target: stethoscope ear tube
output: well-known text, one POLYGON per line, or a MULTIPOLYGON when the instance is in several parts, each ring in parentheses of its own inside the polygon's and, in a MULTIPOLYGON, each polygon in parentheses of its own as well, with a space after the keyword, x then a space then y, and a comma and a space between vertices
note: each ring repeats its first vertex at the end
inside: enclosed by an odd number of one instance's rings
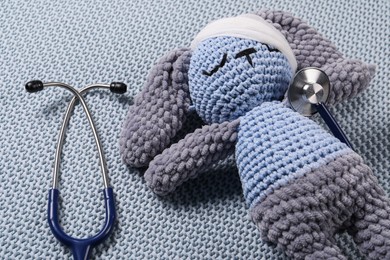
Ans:
POLYGON ((287 92, 287 96, 290 107, 299 113, 305 116, 311 116, 318 112, 325 122, 334 136, 349 147, 353 149, 351 144, 339 125, 328 109, 325 105, 328 99, 331 89, 330 81, 326 73, 317 68, 309 67, 300 70, 295 75, 292 83, 291 83, 287 92))

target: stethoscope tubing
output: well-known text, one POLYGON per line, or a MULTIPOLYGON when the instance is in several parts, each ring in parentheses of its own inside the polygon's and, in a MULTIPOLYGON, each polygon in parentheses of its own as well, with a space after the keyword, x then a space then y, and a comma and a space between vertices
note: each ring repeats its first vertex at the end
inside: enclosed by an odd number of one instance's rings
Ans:
POLYGON ((90 254, 92 248, 103 241, 109 236, 112 231, 114 227, 116 217, 115 206, 115 200, 114 196, 113 189, 109 187, 103 190, 104 195, 105 213, 105 221, 103 226, 101 230, 94 236, 83 239, 74 238, 66 234, 62 229, 59 223, 58 213, 59 207, 58 202, 60 190, 53 188, 49 190, 48 199, 48 222, 51 230, 54 236, 63 244, 71 248, 72 250, 73 258, 76 260, 84 260, 89 259, 90 254))
POLYGON ((115 202, 113 190, 109 185, 108 170, 107 171, 106 161, 98 134, 93 120, 88 107, 82 95, 90 90, 98 88, 110 89, 113 93, 122 93, 126 92, 126 85, 119 82, 114 82, 110 84, 92 84, 78 90, 64 83, 56 82, 50 82, 44 83, 37 81, 31 81, 26 84, 26 90, 29 92, 36 92, 48 87, 62 87, 72 92, 74 96, 68 105, 66 111, 61 127, 57 143, 53 173, 52 187, 49 191, 48 198, 48 222, 53 235, 62 243, 72 249, 73 255, 75 260, 88 259, 92 248, 107 238, 113 229, 116 217, 115 206, 115 202), (100 164, 103 180, 104 190, 103 188, 105 211, 105 221, 101 230, 94 236, 83 239, 74 238, 66 234, 62 229, 59 223, 58 213, 59 209, 58 201, 60 192, 58 188, 60 161, 65 135, 73 109, 78 99, 86 115, 94 136, 99 155, 100 164))
POLYGON ((89 85, 79 91, 68 85, 63 83, 57 82, 48 82, 43 84, 43 88, 48 87, 58 86, 66 89, 72 92, 74 96, 68 105, 63 121, 60 131, 57 143, 53 173, 53 177, 52 188, 58 188, 59 177, 60 161, 65 134, 66 129, 69 123, 70 117, 75 105, 76 100, 78 100, 82 106, 87 117, 88 121, 93 133, 94 139, 95 140, 98 152, 103 181, 103 184, 105 189, 109 187, 109 181, 108 172, 106 164, 106 161, 102 147, 96 128, 94 122, 84 98, 81 96, 91 89, 100 88, 110 88, 109 84, 95 84, 89 85))
POLYGON ((346 145, 353 150, 353 147, 346 135, 333 116, 330 112, 325 104, 321 103, 315 105, 316 108, 322 118, 325 122, 332 133, 333 135, 346 145))

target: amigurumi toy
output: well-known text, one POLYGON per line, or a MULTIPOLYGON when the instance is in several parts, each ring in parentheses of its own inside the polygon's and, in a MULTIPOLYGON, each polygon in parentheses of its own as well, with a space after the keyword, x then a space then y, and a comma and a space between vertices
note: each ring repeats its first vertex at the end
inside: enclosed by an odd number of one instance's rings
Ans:
POLYGON ((369 259, 390 259, 390 203, 369 167, 365 165, 361 157, 313 121, 292 110, 283 99, 296 71, 306 67, 318 67, 328 75, 333 87, 327 103, 332 105, 353 97, 365 89, 373 76, 375 68, 360 61, 344 58, 332 43, 303 21, 286 12, 265 10, 256 13, 221 19, 210 23, 195 37, 190 48, 181 48, 168 53, 152 68, 142 92, 137 96, 129 110, 121 135, 120 143, 122 157, 125 163, 134 167, 147 167, 144 177, 149 187, 158 195, 165 195, 186 181, 197 176, 218 161, 234 153, 243 189, 243 193, 253 220, 259 229, 264 240, 274 243, 293 259, 345 259, 335 241, 335 233, 345 230, 353 237, 360 250, 369 259), (174 139, 190 113, 195 110, 205 124, 174 144, 174 139))

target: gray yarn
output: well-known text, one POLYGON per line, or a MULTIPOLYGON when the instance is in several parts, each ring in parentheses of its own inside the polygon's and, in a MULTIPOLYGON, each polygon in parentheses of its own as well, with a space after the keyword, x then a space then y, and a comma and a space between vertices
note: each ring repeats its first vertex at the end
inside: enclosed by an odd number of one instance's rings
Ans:
POLYGON ((134 105, 130 106, 120 139, 120 149, 123 161, 128 164, 137 167, 147 166, 151 159, 162 151, 170 144, 171 140, 182 127, 182 125, 186 118, 190 102, 187 74, 191 52, 185 48, 172 51, 158 61, 150 72, 142 92, 137 95, 134 100, 134 105))
POLYGON ((144 176, 148 185, 156 194, 165 195, 175 190, 180 185, 186 181, 197 177, 201 172, 206 170, 215 163, 226 158, 233 153, 237 137, 237 130, 239 123, 239 119, 231 122, 224 122, 220 124, 213 124, 204 126, 187 135, 177 143, 166 149, 152 160, 144 176))
POLYGON ((264 201, 253 208, 251 212, 252 218, 260 230, 263 240, 273 242, 285 250, 287 254, 294 259, 346 259, 342 254, 334 239, 335 233, 346 229, 352 235, 360 250, 369 259, 390 259, 390 203, 369 167, 364 164, 362 158, 353 152, 349 155, 345 155, 301 178, 294 181, 289 185, 281 188, 268 196, 264 201))

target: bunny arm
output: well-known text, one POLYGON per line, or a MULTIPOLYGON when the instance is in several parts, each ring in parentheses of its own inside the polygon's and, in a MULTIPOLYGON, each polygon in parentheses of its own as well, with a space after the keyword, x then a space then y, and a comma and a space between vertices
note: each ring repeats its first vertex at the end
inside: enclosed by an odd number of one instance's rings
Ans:
POLYGON ((375 72, 375 65, 367 64, 357 60, 345 59, 342 54, 331 41, 322 36, 317 30, 306 23, 302 19, 298 18, 287 12, 270 10, 260 10, 257 14, 270 23, 284 35, 293 51, 298 64, 298 70, 307 67, 316 67, 322 69, 329 76, 332 88, 328 101, 328 104, 332 105, 354 97, 359 93, 366 89, 375 72))
POLYGON ((155 157, 150 163, 148 168, 144 176, 149 187, 158 195, 165 195, 173 191, 181 184, 189 179, 197 177, 204 169, 234 153, 234 151, 239 123, 239 119, 229 122, 218 123, 206 125, 185 136, 185 138, 174 144, 155 157))
POLYGON ((143 89, 135 98, 134 104, 130 108, 123 126, 120 139, 120 149, 123 161, 130 166, 140 167, 147 166, 152 159, 163 150, 170 145, 172 139, 182 127, 191 102, 189 94, 187 74, 191 55, 191 51, 187 48, 181 48, 170 52, 159 60, 149 73, 147 80, 143 89))

